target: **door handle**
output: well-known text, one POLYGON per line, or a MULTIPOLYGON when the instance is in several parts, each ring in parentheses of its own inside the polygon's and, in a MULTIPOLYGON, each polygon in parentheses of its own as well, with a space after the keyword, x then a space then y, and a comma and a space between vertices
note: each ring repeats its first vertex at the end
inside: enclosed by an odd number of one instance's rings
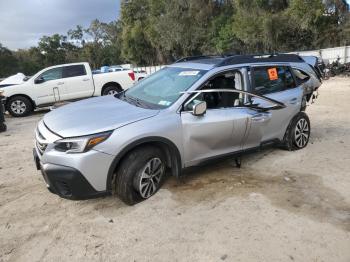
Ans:
POLYGON ((298 101, 297 100, 299 99, 295 98, 291 98, 293 99, 289 100, 289 103, 292 104, 297 104, 298 101))
POLYGON ((63 82, 58 82, 57 85, 63 85, 65 83, 63 82))
POLYGON ((271 113, 260 113, 253 115, 252 120, 256 122, 264 122, 270 119, 271 119, 271 113))
POLYGON ((85 79, 82 80, 84 81, 89 81, 90 79, 89 78, 85 78, 85 79))

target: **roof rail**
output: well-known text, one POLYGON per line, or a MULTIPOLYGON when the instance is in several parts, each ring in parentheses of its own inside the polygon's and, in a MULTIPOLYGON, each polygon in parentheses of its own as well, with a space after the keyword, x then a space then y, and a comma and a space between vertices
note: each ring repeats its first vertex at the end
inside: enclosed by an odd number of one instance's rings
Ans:
POLYGON ((274 62, 304 62, 302 58, 298 55, 294 54, 265 54, 261 55, 236 55, 227 57, 222 61, 215 66, 217 67, 236 64, 253 63, 274 62))
POLYGON ((217 67, 236 64, 254 63, 275 62, 305 62, 299 55, 293 54, 280 54, 276 53, 274 54, 263 54, 241 55, 234 55, 230 54, 216 55, 209 55, 191 56, 182 58, 176 61, 175 63, 185 62, 197 60, 212 59, 218 58, 221 59, 215 66, 217 67))
POLYGON ((191 56, 182 58, 176 61, 175 62, 175 63, 186 62, 190 61, 204 59, 217 58, 221 58, 224 56, 216 55, 200 55, 198 56, 191 56))

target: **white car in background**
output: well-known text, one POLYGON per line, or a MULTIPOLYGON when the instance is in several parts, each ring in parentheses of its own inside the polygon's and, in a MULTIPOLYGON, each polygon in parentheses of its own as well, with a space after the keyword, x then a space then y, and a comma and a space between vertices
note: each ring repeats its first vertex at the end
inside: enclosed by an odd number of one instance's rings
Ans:
POLYGON ((131 70, 127 70, 97 74, 93 74, 88 63, 74 63, 49 67, 42 70, 25 82, 18 85, 8 86, 0 88, 6 98, 4 102, 6 108, 12 116, 19 117, 26 116, 32 112, 35 108, 49 106, 59 102, 68 101, 72 101, 95 96, 108 95, 115 94, 131 87, 135 81, 135 73, 131 70))
MULTIPOLYGON (((135 74, 135 77, 136 81, 139 81, 147 77, 148 75, 146 71, 141 69, 133 68, 135 69, 132 69, 135 74)), ((108 72, 115 72, 127 70, 132 70, 118 65, 113 65, 108 68, 108 72)))
POLYGON ((9 86, 21 84, 26 81, 26 76, 22 73, 18 73, 15 75, 13 75, 7 78, 0 81, 0 88, 6 87, 9 86))

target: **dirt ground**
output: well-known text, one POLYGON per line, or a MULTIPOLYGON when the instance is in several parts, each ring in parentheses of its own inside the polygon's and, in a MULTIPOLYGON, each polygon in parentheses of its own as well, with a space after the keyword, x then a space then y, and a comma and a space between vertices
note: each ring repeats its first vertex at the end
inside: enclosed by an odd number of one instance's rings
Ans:
POLYGON ((180 181, 170 178, 156 196, 140 204, 130 207, 113 197, 82 201, 71 201, 62 199, 48 192, 43 179, 35 169, 32 159, 33 131, 42 113, 22 119, 7 118, 8 132, 0 135, 0 261, 269 261, 350 261, 350 78, 334 78, 324 83, 320 91, 320 97, 307 111, 311 119, 312 131, 310 143, 306 149, 295 152, 289 152, 278 149, 268 149, 244 157, 242 169, 235 168, 233 162, 229 160, 199 169, 180 181))

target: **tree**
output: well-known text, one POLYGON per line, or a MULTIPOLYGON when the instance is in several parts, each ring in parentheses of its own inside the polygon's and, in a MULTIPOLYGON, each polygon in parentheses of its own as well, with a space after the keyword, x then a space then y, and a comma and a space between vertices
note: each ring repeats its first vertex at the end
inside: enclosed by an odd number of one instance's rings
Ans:
POLYGON ((16 57, 13 54, 10 50, 5 47, 4 48, 0 42, 0 77, 2 78, 16 73, 17 69, 18 66, 16 57))
POLYGON ((121 14, 120 19, 109 23, 93 20, 87 29, 79 25, 68 31, 67 35, 54 34, 42 37, 37 46, 26 50, 11 51, 2 47, 1 58, 3 62, 1 70, 5 72, 21 70, 29 75, 40 68, 55 64, 88 61, 94 69, 104 65, 131 63, 138 65, 166 64, 184 56, 207 54, 248 53, 270 53, 323 48, 350 44, 350 20, 349 5, 344 0, 210 0, 122 0, 121 5, 121 14))
POLYGON ((40 40, 38 46, 38 47, 40 51, 43 56, 45 66, 49 66, 57 64, 64 64, 66 61, 66 53, 63 44, 66 40, 66 37, 63 36, 58 34, 55 34, 51 36, 43 36, 40 40))

